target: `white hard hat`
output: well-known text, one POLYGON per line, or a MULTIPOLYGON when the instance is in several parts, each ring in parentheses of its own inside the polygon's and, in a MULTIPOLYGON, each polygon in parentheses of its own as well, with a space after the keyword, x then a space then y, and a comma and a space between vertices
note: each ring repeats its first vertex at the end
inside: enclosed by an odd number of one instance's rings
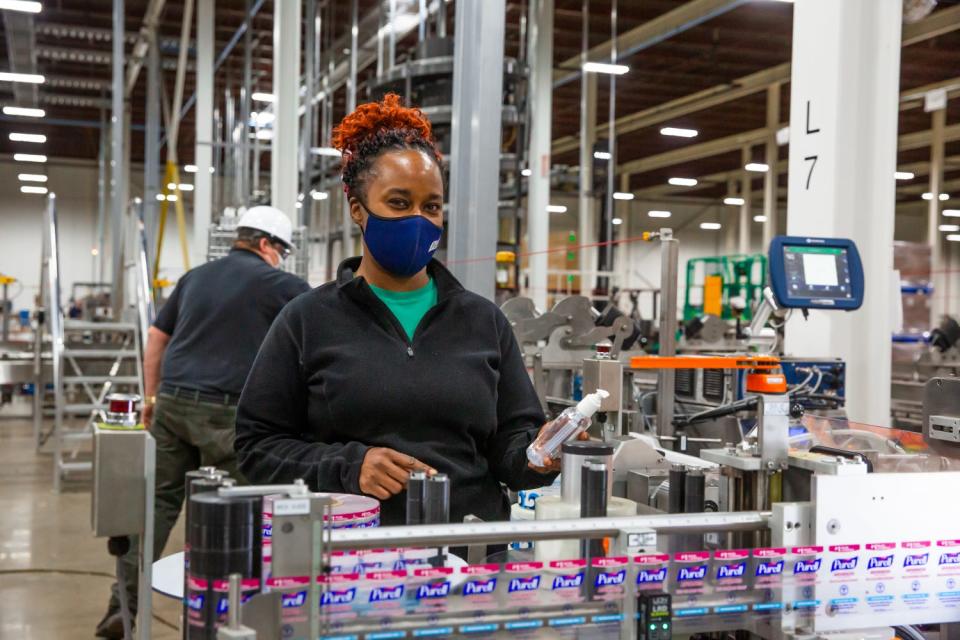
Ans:
POLYGON ((278 209, 272 206, 261 205, 249 208, 240 217, 237 224, 237 228, 244 227, 259 230, 281 241, 287 246, 292 248, 292 224, 288 216, 278 209))

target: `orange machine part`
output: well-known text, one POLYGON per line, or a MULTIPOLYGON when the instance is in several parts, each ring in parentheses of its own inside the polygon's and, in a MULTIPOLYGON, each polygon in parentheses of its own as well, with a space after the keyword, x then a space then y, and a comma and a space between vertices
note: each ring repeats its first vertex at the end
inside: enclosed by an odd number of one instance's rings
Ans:
POLYGON ((723 309, 722 305, 723 291, 723 278, 719 275, 710 275, 705 277, 703 297, 703 310, 704 314, 721 317, 723 309))
POLYGON ((631 358, 630 366, 634 369, 722 369, 735 370, 746 369, 769 370, 778 369, 780 365, 779 358, 771 356, 707 356, 686 355, 682 356, 636 356, 631 358))
POLYGON ((751 373, 746 375, 746 389, 748 392, 763 393, 775 393, 779 394, 786 393, 787 389, 786 377, 781 373, 751 373))

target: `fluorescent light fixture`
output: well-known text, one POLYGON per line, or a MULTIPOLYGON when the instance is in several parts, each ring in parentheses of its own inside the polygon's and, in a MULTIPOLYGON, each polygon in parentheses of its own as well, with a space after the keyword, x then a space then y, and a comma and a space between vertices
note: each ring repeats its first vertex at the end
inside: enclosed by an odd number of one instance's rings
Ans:
POLYGON ((255 112, 251 113, 251 119, 254 124, 259 127, 264 127, 272 124, 275 120, 275 115, 270 112, 263 111, 261 112, 255 112))
POLYGON ((265 102, 271 103, 275 101, 275 97, 273 94, 262 92, 255 92, 251 94, 251 98, 256 101, 265 102))
POLYGON ((765 215, 755 215, 753 218, 754 221, 760 223, 766 222, 767 218, 765 215))
POLYGON ((28 0, 0 0, 0 10, 5 10, 29 13, 40 13, 42 9, 42 5, 40 2, 28 0))
POLYGON ((767 172, 769 169, 769 165, 762 163, 749 163, 744 166, 745 170, 753 172, 767 172))
POLYGON ((37 118, 44 118, 46 114, 45 109, 9 106, 4 106, 2 110, 4 115, 37 118))
POLYGON ((173 183, 168 183, 167 187, 169 191, 170 190, 178 189, 183 192, 188 192, 194 190, 194 184, 183 183, 179 184, 173 183))
POLYGON ((175 202, 179 199, 178 198, 176 194, 167 194, 165 199, 169 202, 175 202))
POLYGON ((189 164, 184 166, 184 172, 187 173, 196 173, 198 169, 196 165, 189 164))
POLYGON ((700 229, 707 230, 718 230, 722 228, 722 226, 720 223, 712 222, 704 222, 699 225, 700 229))
POLYGON ((617 200, 629 201, 635 199, 635 194, 627 192, 613 192, 613 198, 617 200))
POLYGON ((20 162, 44 163, 47 162, 47 155, 32 154, 16 153, 14 156, 14 160, 20 162))
POLYGON ((651 218, 670 218, 672 214, 670 211, 662 210, 650 210, 647 215, 651 218))
POLYGON ((738 197, 727 197, 723 199, 723 203, 727 205, 738 206, 742 206, 745 202, 744 198, 738 197))
POLYGON ((99 255, 99 251, 97 248, 93 248, 92 250, 91 248, 91 253, 93 256, 97 256, 99 255))
POLYGON ((32 134, 15 132, 9 134, 9 140, 15 142, 40 143, 45 143, 47 139, 45 135, 41 134, 32 134))
POLYGON ((161 193, 157 193, 155 197, 157 201, 164 201, 165 199, 165 195, 161 193))
POLYGON ((524 169, 521 171, 521 175, 525 177, 528 177, 532 175, 532 173, 531 169, 527 168, 528 169, 524 169))
POLYGON ((623 222, 622 218, 616 217, 611 220, 612 225, 621 225, 623 222))
POLYGON ((593 155, 594 158, 600 160, 609 160, 613 157, 610 152, 602 151, 595 151, 593 155))
POLYGON ((48 193, 47 187, 42 186, 24 185, 20 187, 20 192, 27 194, 39 194, 43 195, 48 193))
POLYGON ((0 82, 15 82, 35 84, 41 84, 45 82, 45 76, 38 74, 28 74, 8 72, 0 72, 0 82))
POLYGON ((915 178, 915 174, 913 172, 897 171, 895 173, 895 179, 900 180, 911 180, 915 178))
POLYGON ((341 151, 335 148, 331 147, 313 147, 310 152, 314 155, 332 157, 336 157, 338 158, 342 156, 341 151))
POLYGON ((665 127, 660 129, 660 135, 687 138, 692 138, 698 136, 698 131, 694 129, 671 127, 665 127))
POLYGON ((960 217, 960 209, 946 209, 942 211, 942 215, 946 217, 960 217))
POLYGON ((295 207, 298 209, 303 207, 302 202, 299 202, 299 201, 295 203, 295 207))
POLYGON ((313 200, 324 200, 328 199, 329 195, 327 191, 321 191, 311 190, 310 194, 313 200))
POLYGON ((693 178, 686 178, 672 177, 674 178, 669 178, 668 183, 674 186, 679 186, 690 187, 698 185, 698 180, 693 178))
POLYGON ((582 65, 582 71, 589 73, 600 73, 616 75, 623 75, 629 71, 629 67, 625 65, 595 62, 587 62, 582 65))
MULTIPOLYGON (((950 199, 950 195, 945 193, 939 193, 939 201, 945 201, 950 199)), ((929 201, 933 199, 931 192, 926 192, 922 194, 922 199, 929 201)))
POLYGON ((272 130, 266 129, 261 129, 256 132, 256 140, 265 140, 267 141, 272 140, 273 135, 272 130))
POLYGON ((945 236, 948 241, 956 242, 960 242, 960 234, 952 234, 945 236))
POLYGON ((960 231, 960 225, 954 224, 939 224, 938 230, 942 232, 956 232, 960 231))
POLYGON ((778 146, 783 146, 789 143, 789 126, 779 128, 775 136, 778 146))
POLYGON ((563 213, 567 212, 567 207, 563 205, 547 205, 546 211, 552 213, 563 213))
POLYGON ((41 174, 34 174, 22 173, 18 175, 18 179, 23 182, 35 182, 46 183, 48 180, 48 176, 41 174))

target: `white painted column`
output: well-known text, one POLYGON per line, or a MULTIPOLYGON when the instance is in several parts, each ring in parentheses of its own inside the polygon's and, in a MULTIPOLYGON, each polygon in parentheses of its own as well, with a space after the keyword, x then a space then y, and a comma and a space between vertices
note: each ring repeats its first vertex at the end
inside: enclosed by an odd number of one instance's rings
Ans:
POLYGON ((928 222, 927 241, 931 248, 931 281, 935 290, 931 302, 931 327, 939 325, 941 316, 945 313, 948 291, 946 274, 947 262, 943 248, 943 238, 939 230, 941 206, 939 195, 943 190, 943 178, 945 151, 944 131, 946 118, 945 100, 944 107, 932 111, 929 186, 929 192, 933 195, 928 202, 928 222))
POLYGON ((895 198, 895 183, 902 0, 797 0, 794 9, 788 205, 787 231, 791 235, 847 237, 856 241, 866 273, 865 305, 855 313, 812 311, 807 322, 797 313, 787 325, 785 351, 790 356, 839 356, 847 362, 847 414, 853 420, 888 426, 893 295, 899 295, 892 277, 895 198))
POLYGON ((274 3, 273 68, 282 72, 273 74, 274 113, 273 134, 271 145, 271 204, 289 216, 295 225, 299 223, 298 212, 296 207, 298 192, 298 153, 300 62, 300 40, 301 2, 279 1, 274 3))
MULTIPOLYGON (((739 210, 734 211, 731 205, 725 205, 725 209, 722 223, 724 226, 724 254, 729 255, 736 253, 737 243, 737 216, 739 216, 739 210)), ((727 197, 734 197, 738 196, 736 179, 730 177, 727 182, 727 197)))
MULTIPOLYGON (((738 230, 738 253, 742 255, 749 255, 750 243, 750 235, 752 219, 751 213, 752 207, 752 180, 753 174, 745 169, 741 181, 741 196, 743 203, 740 208, 738 230)), ((751 148, 747 146, 742 149, 742 160, 741 164, 744 168, 751 160, 751 148)))
POLYGON ((530 11, 528 51, 530 55, 530 98, 531 102, 530 119, 530 145, 528 155, 531 172, 528 181, 528 209, 527 214, 528 252, 532 252, 529 261, 529 284, 528 293, 538 310, 547 311, 548 287, 547 277, 548 261, 547 251, 549 242, 549 213, 546 208, 550 197, 552 81, 554 0, 531 0, 530 11))
POLYGON ((209 229, 212 218, 213 184, 212 167, 214 133, 213 128, 214 88, 215 0, 198 0, 197 6, 196 61, 196 86, 195 163, 198 169, 195 175, 193 228, 190 252, 191 267, 206 263, 209 229))
MULTIPOLYGON (((593 151, 596 139, 597 74, 587 72, 583 77, 586 90, 581 98, 581 125, 580 158, 578 227, 577 244, 581 246, 578 263, 581 272, 595 272, 597 268, 597 248, 585 246, 597 243, 597 225, 595 199, 593 195, 593 151)), ((582 295, 590 295, 596 285, 596 276, 584 275, 581 281, 582 295)))
POLYGON ((776 136, 776 132, 780 123, 780 103, 781 87, 779 83, 775 83, 767 88, 767 109, 766 113, 768 134, 765 141, 765 162, 768 166, 768 170, 764 177, 764 217, 762 243, 760 251, 766 253, 773 237, 777 235, 778 217, 778 173, 777 168, 779 152, 776 136))

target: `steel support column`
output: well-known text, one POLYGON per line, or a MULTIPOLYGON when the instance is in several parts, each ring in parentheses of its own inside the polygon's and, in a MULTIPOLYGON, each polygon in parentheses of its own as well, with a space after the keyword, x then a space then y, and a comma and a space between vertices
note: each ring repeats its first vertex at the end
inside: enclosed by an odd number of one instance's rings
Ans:
POLYGON ((298 146, 300 63, 300 47, 301 9, 299 1, 291 2, 274 2, 273 69, 283 69, 282 73, 273 73, 274 114, 273 137, 271 144, 271 203, 288 215, 296 226, 302 222, 297 210, 298 182, 297 161, 299 150, 298 146))
MULTIPOLYGON (((357 102, 357 82, 359 47, 358 37, 359 33, 359 15, 358 0, 352 0, 351 15, 349 75, 347 87, 347 113, 353 112, 356 108, 357 102)), ((354 249, 352 238, 353 223, 351 218, 348 200, 343 193, 341 209, 341 226, 342 232, 341 249, 341 260, 353 255, 354 249)))
POLYGON ((215 30, 214 26, 215 8, 215 0, 197 0, 196 33, 196 77, 203 80, 196 83, 197 109, 196 113, 195 162, 197 169, 195 176, 193 229, 193 238, 191 244, 191 264, 196 265, 203 264, 206 260, 209 229, 212 219, 213 193, 213 177, 210 170, 213 162, 214 120, 214 58, 215 30))
POLYGON ((776 136, 776 131, 780 124, 780 84, 776 83, 767 88, 767 105, 766 110, 768 134, 765 141, 765 161, 769 169, 764 176, 764 207, 763 238, 760 252, 766 252, 773 237, 777 235, 778 217, 778 180, 779 174, 777 170, 779 151, 776 136))
MULTIPOLYGON (((750 233, 752 201, 752 174, 748 171, 744 171, 741 181, 741 192, 740 196, 743 202, 740 208, 738 228, 738 243, 737 250, 739 254, 744 255, 749 254, 750 242, 750 233)), ((747 146, 742 149, 742 167, 751 161, 751 147, 747 146)))
MULTIPOLYGON (((316 67, 318 63, 315 57, 317 40, 316 26, 317 0, 306 0, 305 11, 304 76, 306 89, 301 137, 300 164, 300 192, 303 196, 302 205, 300 209, 300 217, 301 223, 306 225, 308 230, 314 227, 312 218, 313 200, 310 194, 312 177, 313 158, 311 151, 313 144, 315 127, 314 116, 314 109, 310 97, 316 95, 316 67)), ((310 251, 309 247, 304 247, 303 250, 310 251)))
MULTIPOLYGON (((578 263, 581 271, 581 294, 590 295, 596 286, 596 277, 587 275, 587 271, 597 271, 596 248, 586 246, 595 244, 597 234, 595 204, 593 194, 593 153, 596 141, 597 75, 592 73, 581 73, 580 119, 580 137, 578 230, 577 243, 581 246, 578 263)), ((589 0, 582 0, 581 17, 581 66, 588 61, 589 41, 589 0)))
POLYGON ((931 271, 934 290, 931 306, 931 326, 936 326, 945 311, 949 293, 946 286, 944 250, 942 234, 939 230, 941 205, 939 195, 943 190, 943 172, 944 171, 946 107, 932 112, 929 185, 929 191, 932 196, 928 202, 927 221, 927 240, 931 248, 931 271))
POLYGON ((902 0, 805 0, 794 5, 791 91, 788 208, 787 232, 791 235, 848 237, 857 243, 866 275, 864 304, 859 310, 847 313, 813 311, 807 321, 795 314, 785 328, 785 353, 791 355, 841 357, 856 375, 847 378, 847 416, 852 420, 878 425, 890 424, 891 338, 894 325, 891 311, 895 289, 892 280, 898 118, 902 15, 902 0), (861 73, 868 65, 872 73, 861 73))
MULTIPOLYGON (((732 209, 728 208, 724 211, 729 215, 725 215, 722 223, 724 226, 724 250, 726 254, 731 255, 735 253, 737 248, 737 226, 736 222, 737 218, 732 214, 732 209)), ((730 177, 727 181, 727 197, 736 197, 738 196, 736 179, 730 177)), ((736 215, 739 216, 739 208, 736 215)))
POLYGON ((243 74, 242 85, 239 93, 241 133, 240 143, 243 147, 238 168, 239 184, 238 188, 241 196, 241 205, 248 207, 251 201, 251 147, 249 142, 251 103, 251 95, 253 83, 252 76, 252 41, 251 16, 252 0, 246 0, 243 61, 243 74))
MULTIPOLYGON (((548 206, 550 197, 552 84, 554 0, 531 0, 530 9, 528 53, 530 62, 530 115, 529 119, 530 137, 528 160, 531 173, 528 179, 527 218, 528 252, 530 252, 528 294, 538 309, 547 311, 548 290, 547 273, 548 268, 549 218, 548 206)), ((498 70, 498 75, 502 75, 502 70, 498 70)))
MULTIPOLYGON (((144 171, 144 232, 147 251, 147 265, 153 265, 158 221, 159 207, 156 196, 160 191, 160 137, 161 99, 160 92, 161 82, 159 52, 155 29, 151 31, 148 36, 146 115, 145 150, 144 171)), ((148 274, 152 281, 157 274, 148 274)))
MULTIPOLYGON (((489 299, 494 299, 495 263, 492 259, 497 247, 499 178, 505 21, 505 0, 463 3, 456 12, 450 193, 447 251, 447 258, 453 272, 466 288, 489 299)), ((549 154, 549 135, 544 146, 549 154)), ((552 17, 552 0, 542 0, 550 5, 552 17)))
POLYGON ((110 193, 111 203, 110 213, 112 276, 112 299, 115 311, 119 311, 118 303, 122 294, 122 248, 123 244, 122 223, 124 208, 124 189, 125 169, 123 165, 124 153, 125 116, 124 109, 124 44, 125 40, 124 7, 124 0, 113 0, 113 35, 111 115, 110 193))

